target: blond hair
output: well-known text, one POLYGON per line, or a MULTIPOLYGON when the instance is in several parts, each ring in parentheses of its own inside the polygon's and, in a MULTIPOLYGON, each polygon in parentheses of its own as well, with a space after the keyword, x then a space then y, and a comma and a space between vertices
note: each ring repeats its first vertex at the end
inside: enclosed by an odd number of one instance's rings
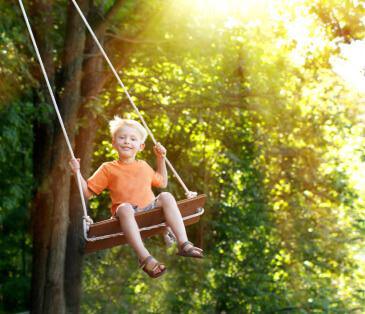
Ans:
POLYGON ((114 139, 116 133, 119 129, 125 127, 123 126, 128 126, 133 128, 140 134, 142 142, 146 142, 145 141, 147 137, 147 132, 145 128, 138 122, 134 120, 127 119, 123 119, 118 116, 115 116, 114 119, 109 122, 109 127, 112 138, 114 139))

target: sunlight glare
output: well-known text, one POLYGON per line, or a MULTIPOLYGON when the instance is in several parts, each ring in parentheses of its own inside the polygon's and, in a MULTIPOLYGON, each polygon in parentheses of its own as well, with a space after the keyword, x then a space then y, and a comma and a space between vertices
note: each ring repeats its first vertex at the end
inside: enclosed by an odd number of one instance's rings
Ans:
POLYGON ((341 45, 341 57, 332 58, 331 61, 334 71, 341 77, 352 87, 361 93, 365 93, 365 61, 364 57, 365 47, 365 40, 359 40, 349 44, 345 44, 341 45))
POLYGON ((204 14, 208 15, 212 18, 218 18, 238 16, 254 16, 263 11, 264 9, 270 1, 266 0, 228 0, 224 1, 220 0, 190 0, 188 5, 191 9, 196 11, 200 14, 204 14))

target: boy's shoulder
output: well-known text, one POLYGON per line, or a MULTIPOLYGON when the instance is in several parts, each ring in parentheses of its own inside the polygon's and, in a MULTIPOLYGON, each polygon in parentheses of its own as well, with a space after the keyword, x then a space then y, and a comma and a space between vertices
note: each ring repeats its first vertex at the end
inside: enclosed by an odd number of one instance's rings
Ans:
POLYGON ((113 166, 118 164, 118 161, 116 160, 112 160, 114 161, 107 161, 102 163, 101 166, 102 167, 108 167, 113 166))
POLYGON ((119 166, 117 165, 119 164, 117 160, 112 160, 114 161, 107 161, 102 163, 99 168, 101 170, 108 171, 119 166))

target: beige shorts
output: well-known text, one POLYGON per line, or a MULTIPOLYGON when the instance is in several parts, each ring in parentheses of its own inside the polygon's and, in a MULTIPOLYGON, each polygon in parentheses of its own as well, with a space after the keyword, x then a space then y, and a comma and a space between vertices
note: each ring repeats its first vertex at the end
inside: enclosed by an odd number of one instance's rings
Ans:
MULTIPOLYGON (((144 212, 149 211, 153 209, 158 207, 157 205, 158 195, 151 203, 146 206, 142 208, 139 208, 138 205, 133 205, 131 204, 135 212, 135 213, 140 212, 144 212)), ((112 217, 116 217, 116 212, 115 212, 112 217)))
POLYGON ((157 198, 158 200, 157 196, 151 203, 146 206, 142 208, 140 208, 136 205, 132 205, 133 208, 135 212, 145 212, 151 210, 155 208, 157 208, 157 198))

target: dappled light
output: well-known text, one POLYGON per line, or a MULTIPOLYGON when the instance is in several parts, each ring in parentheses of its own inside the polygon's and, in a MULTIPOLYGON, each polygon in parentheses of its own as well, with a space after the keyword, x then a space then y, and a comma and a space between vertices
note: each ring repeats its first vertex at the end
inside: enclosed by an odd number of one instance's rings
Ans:
MULTIPOLYGON (((36 295, 51 303, 55 300, 64 304, 64 312, 106 313, 361 313, 365 305, 365 253, 363 245, 365 230, 365 152, 364 148, 365 96, 365 4, 360 1, 259 0, 85 1, 83 10, 93 3, 87 16, 128 91, 157 140, 166 147, 168 157, 190 190, 207 195, 206 210, 199 223, 187 228, 190 240, 204 248, 205 259, 192 261, 176 256, 177 246, 167 248, 160 236, 146 239, 145 244, 154 256, 166 264, 169 272, 158 280, 152 280, 139 270, 136 256, 129 246, 119 246, 83 257, 80 225, 83 215, 79 196, 68 166, 68 155, 19 9, 15 3, 0 3, 0 12, 0 163, 1 199, 0 203, 1 263, 0 312, 25 311, 36 306, 36 295), (40 266, 32 271, 32 257, 40 266), (31 288, 31 271, 37 276, 31 288), (53 294, 61 290, 58 300, 53 294)), ((74 38, 67 31, 68 22, 83 30, 83 25, 67 11, 67 1, 45 3, 37 0, 34 7, 28 7, 50 78, 84 176, 89 177, 103 162, 119 159, 109 133, 108 122, 116 115, 130 119, 140 119, 88 34, 80 31, 74 46, 66 44, 74 38), (55 14, 41 18, 35 9, 47 5, 55 14)), ((89 215, 96 221, 110 218, 109 192, 105 191, 88 202, 89 215)), ((148 137, 145 149, 137 157, 155 166, 152 139, 148 137)), ((168 190, 178 199, 185 198, 184 191, 170 172, 168 190)))

